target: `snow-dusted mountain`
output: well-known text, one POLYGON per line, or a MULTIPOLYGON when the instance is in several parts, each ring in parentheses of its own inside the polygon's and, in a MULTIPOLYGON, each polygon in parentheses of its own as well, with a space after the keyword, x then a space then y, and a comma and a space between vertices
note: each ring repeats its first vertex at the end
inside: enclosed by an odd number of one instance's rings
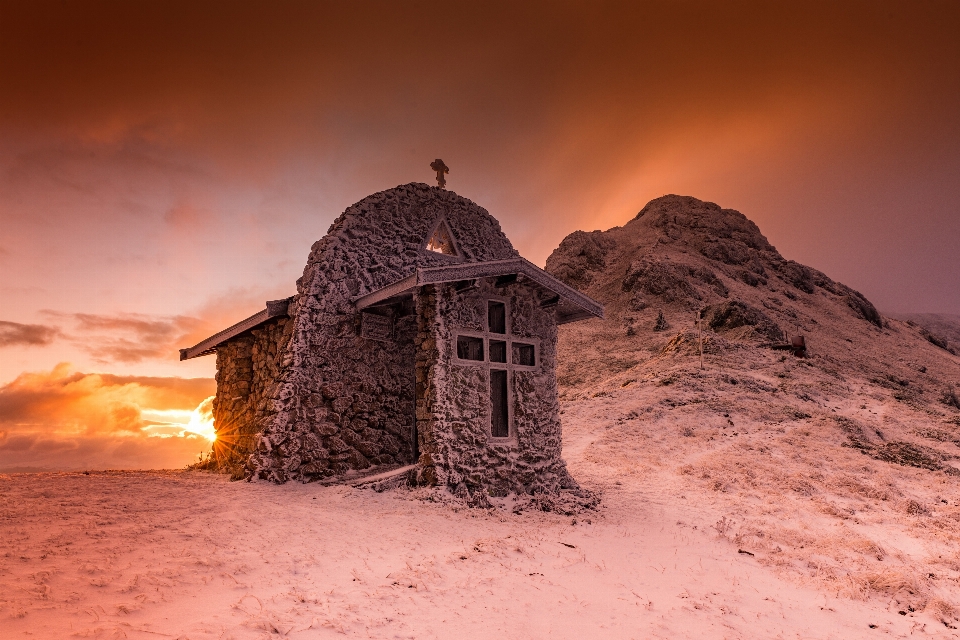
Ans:
POLYGON ((567 237, 547 260, 547 270, 605 303, 608 320, 582 324, 564 331, 565 344, 579 336, 597 343, 597 349, 566 359, 563 381, 570 391, 621 372, 657 354, 694 325, 696 312, 703 308, 710 350, 753 348, 799 334, 805 336, 814 363, 824 361, 875 379, 896 373, 921 400, 933 400, 957 381, 957 359, 936 342, 920 323, 884 319, 863 295, 814 269, 783 258, 750 220, 740 213, 689 197, 667 196, 652 201, 628 224, 602 232, 576 232, 567 237), (661 311, 669 329, 654 331, 661 311))
POLYGON ((567 237, 547 261, 547 270, 606 304, 607 318, 562 327, 558 370, 564 407, 565 448, 574 474, 587 485, 620 491, 628 485, 655 502, 696 505, 706 520, 716 517, 720 533, 770 566, 858 597, 881 592, 904 610, 933 607, 948 625, 955 625, 960 592, 960 357, 951 352, 955 340, 927 323, 882 317, 864 296, 814 269, 783 258, 744 214, 689 197, 667 196, 652 201, 626 225, 603 232, 576 232, 567 237), (809 349, 806 359, 771 347, 802 334, 809 349), (701 370, 695 317, 703 311, 704 366, 701 370))
POLYGON ((817 271, 783 259, 744 215, 692 199, 671 196, 654 201, 625 226, 607 232, 573 233, 550 258, 549 270, 607 303, 607 319, 562 326, 560 340, 564 456, 575 478, 602 497, 599 507, 568 514, 540 496, 514 497, 492 510, 470 509, 456 496, 423 488, 377 492, 345 485, 232 483, 225 476, 197 471, 0 474, 0 558, 13 558, 0 569, 0 617, 9 635, 54 638, 71 636, 231 638, 358 636, 380 638, 510 638, 799 638, 955 637, 960 626, 960 415, 955 388, 960 382, 960 358, 948 351, 954 339, 931 324, 882 318, 864 297, 817 271), (770 348, 799 331, 809 340, 809 358, 770 348), (706 309, 704 368, 693 323, 700 309, 706 309))
POLYGON ((921 327, 921 332, 929 341, 955 354, 960 356, 960 315, 935 313, 914 313, 908 314, 892 313, 886 315, 891 318, 906 321, 908 325, 921 327))

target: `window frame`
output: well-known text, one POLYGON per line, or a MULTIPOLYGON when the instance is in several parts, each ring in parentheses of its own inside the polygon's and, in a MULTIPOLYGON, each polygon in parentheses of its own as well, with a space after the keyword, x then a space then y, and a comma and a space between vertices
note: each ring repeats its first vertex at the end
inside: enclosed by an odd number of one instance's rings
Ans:
POLYGON ((484 372, 485 394, 489 400, 491 380, 490 370, 503 370, 507 372, 507 399, 508 437, 493 437, 493 416, 492 405, 488 411, 486 430, 488 441, 492 444, 515 444, 517 439, 514 421, 515 383, 515 373, 526 371, 539 372, 541 368, 540 345, 540 338, 515 336, 512 331, 511 313, 512 307, 510 297, 483 295, 484 331, 456 328, 451 331, 450 347, 451 362, 455 365, 482 368, 484 372), (483 339, 484 360, 470 360, 458 358, 457 343, 461 336, 483 339), (504 303, 505 307, 505 333, 494 333, 489 331, 489 305, 491 301, 504 303), (513 362, 513 346, 515 342, 534 346, 534 365, 520 365, 513 362), (506 363, 490 362, 490 340, 506 342, 506 363))
POLYGON ((430 229, 420 244, 419 252, 434 257, 444 260, 456 263, 464 262, 465 258, 459 245, 459 243, 445 215, 440 215, 429 228, 430 229), (453 254, 447 254, 429 249, 428 246, 432 238, 441 226, 445 226, 446 230, 451 242, 454 252, 453 254))
POLYGON ((485 332, 492 336, 496 335, 503 336, 505 341, 511 334, 511 307, 507 298, 485 296, 485 316, 484 320, 485 332), (490 327, 490 302, 502 304, 504 308, 504 333, 493 332, 490 327))
POLYGON ((484 338, 482 334, 478 335, 472 332, 460 331, 455 333, 452 343, 452 348, 454 361, 460 364, 484 364, 489 358, 489 346, 488 341, 484 338), (483 357, 479 360, 468 359, 459 357, 459 337, 465 337, 478 339, 482 342, 483 357))
POLYGON ((508 344, 508 360, 516 370, 525 371, 538 371, 540 368, 540 339, 529 339, 511 340, 508 344), (534 365, 524 365, 513 362, 513 347, 515 344, 528 345, 532 346, 534 351, 534 365))

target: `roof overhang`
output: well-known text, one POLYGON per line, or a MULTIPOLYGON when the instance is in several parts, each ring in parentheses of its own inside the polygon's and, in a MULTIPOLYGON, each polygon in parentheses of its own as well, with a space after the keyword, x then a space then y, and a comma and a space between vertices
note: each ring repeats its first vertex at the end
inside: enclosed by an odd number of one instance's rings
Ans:
POLYGON ((423 285, 466 281, 489 277, 521 276, 556 294, 556 299, 544 301, 543 306, 555 306, 557 323, 561 324, 595 317, 604 318, 604 310, 601 304, 567 285, 523 258, 515 258, 506 260, 464 263, 448 266, 417 269, 413 274, 379 289, 353 299, 358 309, 362 309, 396 303, 423 285))
POLYGON ((179 350, 181 361, 215 353, 218 346, 227 341, 245 332, 253 329, 269 321, 274 318, 288 316, 288 309, 293 297, 289 297, 281 300, 267 301, 265 309, 218 333, 189 348, 179 350))

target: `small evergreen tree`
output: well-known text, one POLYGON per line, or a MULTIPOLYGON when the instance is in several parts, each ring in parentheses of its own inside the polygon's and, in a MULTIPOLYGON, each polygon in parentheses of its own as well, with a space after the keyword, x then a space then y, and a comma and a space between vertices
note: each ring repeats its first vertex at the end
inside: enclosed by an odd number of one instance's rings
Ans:
POLYGON ((666 320, 661 309, 658 313, 653 330, 657 332, 663 331, 669 328, 669 325, 666 320))

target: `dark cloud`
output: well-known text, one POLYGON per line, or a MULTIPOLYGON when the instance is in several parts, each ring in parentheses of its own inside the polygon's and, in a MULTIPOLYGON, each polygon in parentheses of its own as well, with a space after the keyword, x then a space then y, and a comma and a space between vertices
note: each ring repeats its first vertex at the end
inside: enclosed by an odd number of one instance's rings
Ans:
POLYGON ((75 313, 70 316, 76 323, 79 331, 86 332, 124 332, 134 334, 140 341, 151 343, 166 341, 174 336, 180 335, 202 321, 195 318, 180 316, 157 318, 139 314, 125 314, 112 316, 82 313, 75 313))
POLYGON ((0 450, 10 452, 26 451, 32 448, 38 439, 37 435, 25 435, 9 436, 4 431, 0 436, 0 450))
POLYGON ((209 452, 210 444, 203 438, 193 436, 162 438, 117 438, 98 435, 82 437, 69 437, 65 439, 46 438, 33 434, 28 436, 15 436, 5 440, 0 437, 0 473, 116 469, 162 469, 181 468, 197 460, 199 454, 209 452), (8 442, 14 442, 16 446, 8 446, 8 442))
MULTIPOLYGON (((257 289, 236 288, 210 298, 196 310, 196 315, 159 316, 135 313, 103 314, 69 313, 51 310, 40 310, 41 314, 68 327, 54 335, 70 342, 91 356, 97 362, 130 364, 153 360, 178 360, 180 348, 190 347, 213 334, 263 309, 266 300, 281 297, 274 292, 257 289)), ((292 286, 277 290, 290 294, 292 286)))
POLYGON ((0 455, 7 453, 20 453, 31 452, 47 454, 63 451, 75 450, 78 446, 76 440, 57 440, 46 438, 36 434, 28 435, 19 435, 8 437, 0 437, 0 455))
POLYGON ((44 309, 44 315, 72 323, 73 329, 69 339, 100 362, 136 363, 151 359, 173 358, 180 347, 193 345, 186 343, 199 333, 205 333, 210 324, 198 318, 187 316, 168 316, 160 317, 134 313, 110 315, 82 313, 63 313, 44 309))
POLYGON ((190 347, 220 330, 262 309, 265 300, 271 297, 267 292, 235 289, 211 298, 198 310, 198 316, 187 315, 161 316, 133 313, 108 314, 68 313, 50 310, 40 310, 41 314, 57 323, 57 325, 24 324, 0 321, 0 348, 12 346, 46 346, 60 340, 70 343, 91 356, 95 362, 132 364, 155 360, 178 360, 180 348, 190 347))
POLYGON ((60 334, 60 330, 56 327, 33 324, 23 324, 5 321, 0 321, 0 348, 12 346, 44 346, 53 342, 60 334))

